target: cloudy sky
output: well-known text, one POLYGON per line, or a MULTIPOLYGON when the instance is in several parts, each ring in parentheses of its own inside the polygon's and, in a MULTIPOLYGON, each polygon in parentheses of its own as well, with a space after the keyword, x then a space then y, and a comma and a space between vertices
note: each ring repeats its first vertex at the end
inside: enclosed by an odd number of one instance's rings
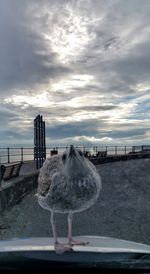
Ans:
POLYGON ((65 145, 71 143, 89 145, 121 145, 150 144, 150 0, 144 0, 67 0, 0 0, 0 135, 0 146, 15 145, 33 146, 33 120, 37 114, 42 114, 46 124, 47 145, 65 145))

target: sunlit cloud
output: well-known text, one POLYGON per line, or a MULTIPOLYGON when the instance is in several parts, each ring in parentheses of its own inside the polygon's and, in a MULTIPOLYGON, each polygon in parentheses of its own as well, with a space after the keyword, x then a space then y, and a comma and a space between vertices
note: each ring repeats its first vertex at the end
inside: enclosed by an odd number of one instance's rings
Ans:
MULTIPOLYGON (((88 32, 87 26, 88 22, 88 17, 82 16, 81 16, 77 13, 75 11, 72 6, 68 4, 62 12, 62 13, 58 20, 57 25, 50 29, 49 34, 47 29, 47 32, 43 34, 45 39, 50 43, 50 47, 53 51, 53 52, 57 54, 58 58, 59 61, 66 64, 77 60, 85 48, 89 41, 90 41, 91 37, 88 32)), ((51 20, 54 15, 50 13, 49 16, 48 23, 51 24, 51 20)))
POLYGON ((89 142, 94 143, 105 142, 112 141, 112 138, 108 137, 96 138, 93 136, 88 137, 90 136, 77 136, 73 138, 75 139, 73 140, 80 142, 89 142))
POLYGON ((111 143, 113 140, 113 139, 108 137, 96 138, 93 136, 74 136, 76 137, 68 138, 68 137, 55 140, 55 142, 52 138, 51 140, 48 136, 47 141, 49 142, 53 145, 55 146, 57 145, 61 145, 74 143, 75 145, 88 146, 92 146, 100 144, 100 145, 104 145, 111 144, 111 143))
MULTIPOLYGON (((149 91, 150 89, 150 82, 145 82, 147 83, 139 83, 135 86, 135 90, 141 93, 142 92, 149 91)), ((150 97, 150 95, 148 94, 146 95, 150 97)))
POLYGON ((58 91, 63 91, 64 93, 68 93, 72 91, 75 88, 79 88, 77 89, 84 87, 90 83, 91 83, 92 80, 94 80, 94 76, 92 75, 83 75, 85 74, 77 75, 76 74, 69 77, 51 84, 51 91, 57 92, 58 91))
POLYGON ((35 96, 28 94, 30 95, 14 95, 11 97, 4 100, 5 103, 10 103, 18 106, 22 106, 20 107, 23 108, 23 109, 28 107, 29 106, 33 106, 42 107, 40 108, 48 107, 50 105, 49 100, 49 96, 48 92, 43 92, 42 94, 34 95, 35 96))

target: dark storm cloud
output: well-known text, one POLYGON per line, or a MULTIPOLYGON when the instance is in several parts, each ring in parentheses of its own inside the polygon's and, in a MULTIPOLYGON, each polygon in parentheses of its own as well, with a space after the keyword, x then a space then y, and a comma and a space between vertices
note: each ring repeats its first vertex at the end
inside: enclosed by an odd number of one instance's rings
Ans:
POLYGON ((132 53, 125 58, 125 57, 118 61, 119 62, 114 62, 114 64, 112 66, 115 70, 119 78, 126 83, 128 83, 128 85, 134 85, 139 83, 144 82, 149 80, 150 62, 150 52, 145 52, 144 47, 143 50, 143 54, 138 54, 138 48, 137 50, 137 54, 135 54, 136 49, 135 48, 134 55, 132 53))
POLYGON ((100 106, 85 106, 81 108, 77 108, 80 110, 91 111, 99 111, 112 110, 118 107, 116 106, 110 105, 106 105, 102 106, 98 105, 100 106))
POLYGON ((5 1, 1 1, 0 6, 0 35, 1 39, 0 46, 0 92, 5 94, 6 92, 9 93, 14 89, 25 89, 30 88, 36 84, 43 82, 47 82, 47 80, 59 77, 66 74, 70 72, 69 68, 57 63, 55 59, 56 54, 46 47, 41 34, 38 29, 33 29, 34 19, 34 15, 28 12, 28 5, 30 5, 29 1, 23 2, 15 0, 13 1, 7 0, 5 1))
POLYGON ((56 126, 48 127, 46 131, 47 132, 47 136, 51 138, 60 139, 60 135, 63 138, 67 137, 71 137, 83 135, 89 135, 91 131, 92 131, 94 135, 97 134, 97 130, 95 126, 93 128, 92 124, 90 127, 88 124, 89 120, 88 122, 74 123, 68 123, 61 125, 56 126))
POLYGON ((89 136, 101 137, 105 137, 108 133, 109 135, 109 130, 106 130, 104 129, 105 127, 103 122, 96 119, 87 119, 87 120, 79 122, 77 122, 69 123, 71 122, 55 125, 47 127, 46 131, 47 133, 47 137, 49 137, 53 139, 60 139, 60 135, 63 138, 69 137, 80 136, 89 136))
MULTIPOLYGON (((81 59, 83 61, 78 65, 82 66, 85 72, 94 73, 98 80, 102 85, 105 92, 111 93, 113 92, 125 94, 126 93, 134 92, 136 91, 129 86, 138 82, 147 80, 149 76, 149 56, 149 36, 148 27, 150 23, 149 13, 150 11, 150 6, 148 1, 125 1, 125 4, 120 1, 109 1, 109 5, 108 9, 106 8, 99 25, 93 24, 93 26, 89 25, 89 31, 92 31, 95 35, 95 39, 87 47, 81 59), (115 89, 112 89, 114 84, 115 89)), ((100 11, 97 7, 96 12, 100 11)))
POLYGON ((10 120, 14 119, 15 120, 18 116, 16 113, 12 114, 12 113, 7 111, 9 110, 7 109, 4 110, 0 109, 0 119, 1 117, 0 122, 2 126, 3 123, 4 125, 7 120, 8 122, 8 118, 10 120))
POLYGON ((144 134, 148 131, 149 131, 149 128, 139 128, 141 127, 134 129, 128 129, 127 131, 122 129, 122 130, 119 131, 119 130, 112 131, 109 135, 110 137, 114 139, 117 138, 130 138, 128 137, 132 138, 134 137, 135 139, 139 137, 139 136, 143 136, 144 138, 144 134))
MULTIPOLYGON (((53 116, 57 114, 57 117, 59 114, 61 118, 62 115, 66 115, 66 113, 70 114, 70 115, 74 113, 77 113, 83 111, 88 111, 89 113, 92 112, 98 112, 103 111, 112 110, 118 107, 113 105, 108 105, 102 106, 99 105, 95 106, 90 106, 78 107, 72 108, 74 107, 65 106, 67 107, 61 107, 57 108, 52 107, 51 110, 47 110, 46 109, 46 113, 48 111, 49 115, 51 114, 53 116)), ((39 111, 37 112, 43 112, 44 114, 43 108, 37 108, 31 107, 33 108, 30 108, 32 112, 34 110, 35 113, 35 109, 39 111)), ((29 110, 27 107, 27 111, 29 110)))
POLYGON ((22 138, 29 140, 27 139, 31 140, 31 136, 28 131, 26 134, 24 134, 20 131, 16 132, 12 129, 13 130, 4 130, 1 135, 3 138, 4 141, 5 139, 5 142, 9 142, 7 141, 15 143, 14 140, 16 140, 16 144, 18 139, 24 139, 22 138))
POLYGON ((24 124, 24 118, 22 117, 22 113, 20 113, 17 110, 15 114, 15 110, 10 108, 2 108, 4 109, 0 109, 0 146, 4 147, 13 145, 18 146, 19 140, 24 140, 24 145, 26 141, 30 140, 30 143, 32 143, 33 135, 33 130, 23 130, 25 125, 24 124))

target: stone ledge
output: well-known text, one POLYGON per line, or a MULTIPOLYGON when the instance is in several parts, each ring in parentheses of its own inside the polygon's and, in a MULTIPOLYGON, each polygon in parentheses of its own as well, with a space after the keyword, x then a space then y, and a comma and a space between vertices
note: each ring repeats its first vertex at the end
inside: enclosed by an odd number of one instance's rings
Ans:
POLYGON ((20 176, 11 180, 3 182, 1 187, 0 188, 0 213, 16 204, 27 194, 35 188, 37 187, 37 185, 38 171, 28 175, 20 176))

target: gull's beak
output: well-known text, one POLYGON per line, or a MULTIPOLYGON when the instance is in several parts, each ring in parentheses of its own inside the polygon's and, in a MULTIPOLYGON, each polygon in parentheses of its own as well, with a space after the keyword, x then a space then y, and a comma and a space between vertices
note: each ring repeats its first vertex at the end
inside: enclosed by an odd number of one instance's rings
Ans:
POLYGON ((69 156, 76 156, 76 151, 73 145, 70 146, 69 156))

